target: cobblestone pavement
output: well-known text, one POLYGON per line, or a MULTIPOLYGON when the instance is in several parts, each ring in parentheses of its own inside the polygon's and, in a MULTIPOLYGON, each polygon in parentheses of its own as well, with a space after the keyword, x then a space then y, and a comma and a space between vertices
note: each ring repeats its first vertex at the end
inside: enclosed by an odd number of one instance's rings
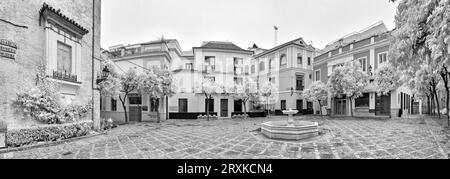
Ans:
MULTIPOLYGON (((320 122, 321 136, 301 141, 280 141, 267 139, 259 133, 260 124, 269 119, 233 120, 201 121, 167 121, 161 124, 145 123, 127 125, 111 130, 108 134, 50 147, 33 149, 25 151, 0 154, 0 158, 22 159, 27 158, 50 159, 164 159, 249 159, 276 159, 280 158, 293 159, 374 159, 378 158, 387 159, 446 159, 450 150, 449 138, 450 132, 442 127, 432 120, 426 120, 427 124, 421 124, 415 119, 398 119, 384 120, 362 119, 325 118, 315 117, 297 117, 297 120, 311 120, 320 122)), ((272 120, 284 120, 275 116, 272 120)))

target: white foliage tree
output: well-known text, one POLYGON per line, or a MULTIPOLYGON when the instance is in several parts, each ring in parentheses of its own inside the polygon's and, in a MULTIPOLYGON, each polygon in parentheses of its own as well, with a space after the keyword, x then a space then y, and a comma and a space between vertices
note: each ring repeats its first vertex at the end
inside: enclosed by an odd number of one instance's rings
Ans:
POLYGON ((262 101, 266 101, 266 107, 268 114, 267 116, 270 117, 270 112, 269 107, 271 99, 276 98, 277 92, 278 94, 278 89, 273 83, 269 82, 267 83, 266 83, 260 88, 259 93, 260 97, 264 98, 263 99, 262 101))
POLYGON ((231 97, 236 100, 240 100, 241 101, 244 108, 244 115, 246 120, 247 118, 247 107, 246 105, 249 100, 254 99, 259 97, 259 95, 256 82, 250 78, 246 78, 243 82, 243 84, 240 84, 236 85, 232 93, 231 92, 231 97))
POLYGON ((199 84, 197 84, 195 89, 196 93, 202 94, 205 95, 207 110, 206 108, 207 117, 208 122, 210 119, 210 114, 209 110, 210 106, 210 100, 214 99, 214 96, 223 92, 223 86, 208 78, 204 78, 199 84))
POLYGON ((305 90, 301 93, 301 97, 305 99, 310 102, 318 102, 320 109, 320 114, 323 115, 322 112, 322 103, 328 99, 328 92, 327 85, 320 81, 316 81, 312 83, 312 84, 309 88, 305 90))
POLYGON ((395 67, 389 63, 383 63, 376 71, 374 81, 376 89, 377 94, 381 96, 381 95, 385 95, 389 94, 392 90, 394 90, 398 88, 400 84, 400 75, 401 75, 395 67))
POLYGON ((327 85, 330 90, 332 97, 337 97, 341 95, 346 95, 350 102, 350 108, 352 118, 353 116, 353 106, 352 101, 362 96, 362 94, 368 82, 368 75, 362 71, 361 65, 357 61, 347 62, 344 66, 337 67, 333 72, 330 77, 327 85))

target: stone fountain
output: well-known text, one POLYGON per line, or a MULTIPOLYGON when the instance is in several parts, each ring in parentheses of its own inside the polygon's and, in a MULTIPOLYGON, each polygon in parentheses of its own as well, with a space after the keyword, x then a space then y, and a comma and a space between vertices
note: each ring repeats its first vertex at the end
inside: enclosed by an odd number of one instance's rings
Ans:
POLYGON ((290 110, 283 111, 283 113, 288 115, 288 121, 270 121, 262 124, 261 130, 264 135, 269 138, 273 139, 296 140, 300 140, 310 138, 319 135, 318 122, 300 121, 294 121, 293 115, 298 113, 298 110, 288 109, 290 110))

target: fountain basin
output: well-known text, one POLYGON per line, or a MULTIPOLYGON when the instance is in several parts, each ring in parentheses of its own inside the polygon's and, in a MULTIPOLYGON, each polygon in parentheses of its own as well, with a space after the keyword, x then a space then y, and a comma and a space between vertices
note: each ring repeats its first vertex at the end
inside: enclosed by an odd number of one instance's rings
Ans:
POLYGON ((285 121, 271 121, 262 124, 261 131, 265 136, 271 139, 295 140, 300 140, 309 138, 314 137, 319 135, 318 122, 300 121, 289 122, 285 121))

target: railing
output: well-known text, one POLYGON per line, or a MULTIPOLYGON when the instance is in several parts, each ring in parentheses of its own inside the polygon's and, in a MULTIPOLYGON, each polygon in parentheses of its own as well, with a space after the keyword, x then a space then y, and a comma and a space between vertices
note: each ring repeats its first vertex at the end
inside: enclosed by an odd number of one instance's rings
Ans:
POLYGON ((305 88, 305 86, 297 86, 296 89, 298 91, 303 91, 305 88))
POLYGON ((70 82, 77 83, 79 83, 77 79, 77 75, 73 75, 69 73, 65 72, 67 71, 62 72, 60 71, 55 71, 54 69, 52 76, 53 80, 54 79, 70 82))

